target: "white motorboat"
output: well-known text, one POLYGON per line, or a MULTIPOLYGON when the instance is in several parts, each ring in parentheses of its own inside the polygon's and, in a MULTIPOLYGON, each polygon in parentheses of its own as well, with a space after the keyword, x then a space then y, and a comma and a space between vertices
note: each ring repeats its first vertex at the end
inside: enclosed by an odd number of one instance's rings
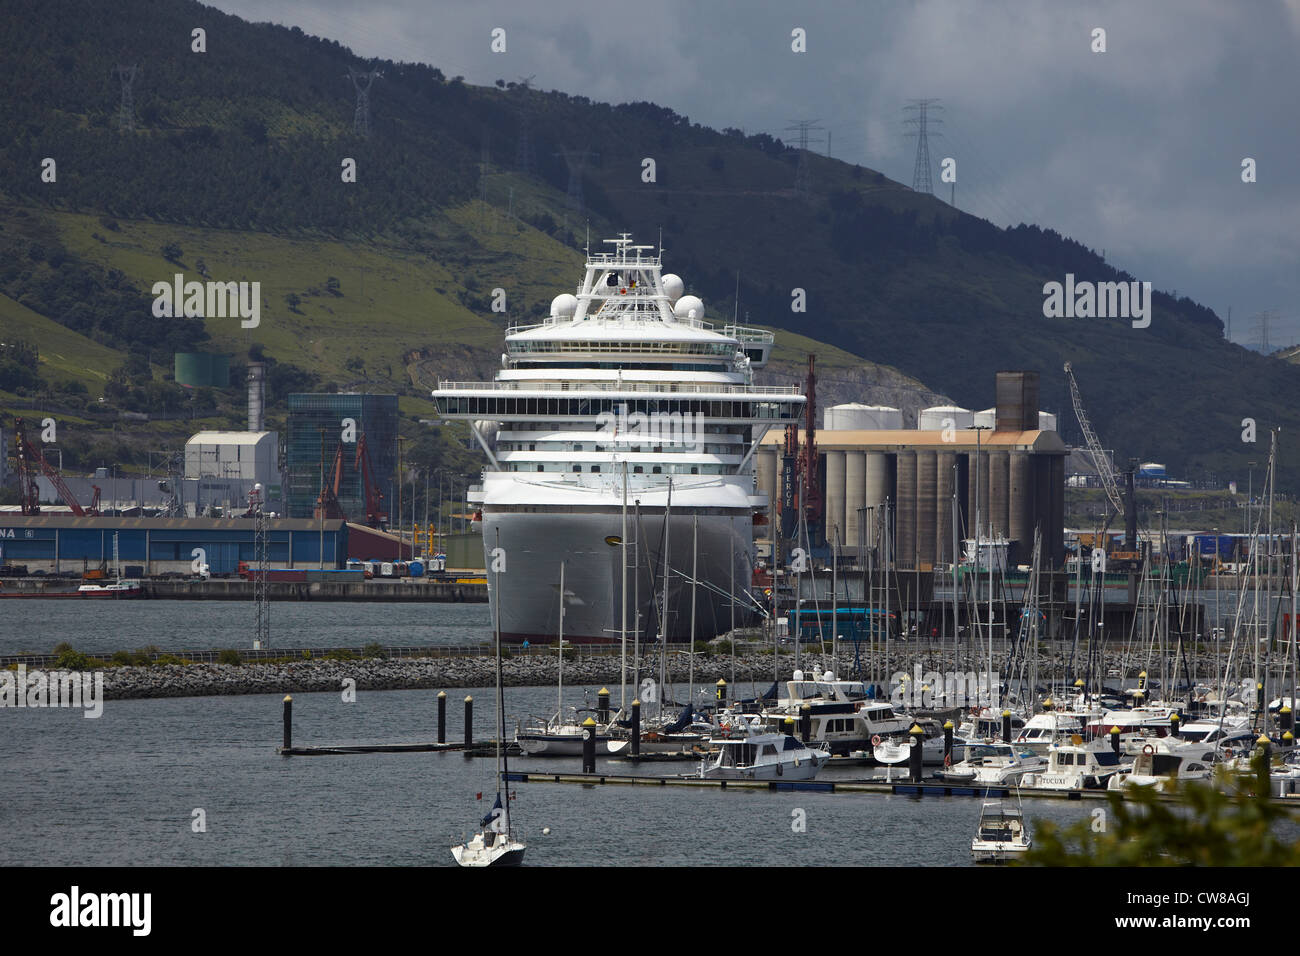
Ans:
POLYGON ((1117 773, 1108 780, 1107 789, 1119 791, 1128 786, 1152 786, 1164 792, 1171 792, 1182 781, 1207 779, 1212 775, 1215 756, 1214 746, 1202 743, 1181 741, 1176 738, 1153 738, 1143 745, 1130 770, 1117 773))
POLYGON ((1031 847, 1032 839, 1019 807, 1000 800, 986 800, 982 806, 978 830, 971 844, 972 857, 976 863, 1002 863, 1021 858, 1031 847))
POLYGON ((1072 742, 1052 745, 1048 751, 1046 768, 1026 773, 1021 780, 1023 786, 1032 788, 1058 790, 1105 789, 1113 775, 1131 767, 1132 759, 1115 752, 1108 741, 1099 740, 1086 744, 1077 735, 1072 742))
POLYGON ((803 671, 795 671, 792 680, 786 682, 787 695, 764 712, 764 722, 770 729, 781 731, 787 718, 799 722, 806 704, 810 720, 809 741, 823 747, 834 756, 848 756, 860 751, 870 754, 873 738, 905 736, 911 725, 911 720, 896 713, 889 700, 877 700, 869 696, 867 682, 837 679, 828 673, 821 678, 805 678, 803 671))
MULTIPOLYGON (((994 708, 983 708, 963 718, 957 729, 957 734, 969 741, 997 741, 1003 738, 1003 719, 1000 711, 994 708)), ((1013 713, 1011 719, 1011 729, 1013 738, 1021 732, 1026 724, 1025 718, 1019 714, 1013 713)))
POLYGON ((783 734, 757 734, 743 739, 715 739, 709 744, 717 749, 717 753, 701 761, 698 777, 711 779, 798 780, 812 780, 831 756, 827 751, 806 747, 799 739, 783 734))
MULTIPOLYGON (((921 727, 924 732, 922 740, 922 766, 944 766, 945 751, 943 729, 936 719, 926 718, 915 721, 915 725, 921 727)), ((897 736, 886 739, 878 737, 872 739, 871 755, 877 764, 886 765, 906 764, 910 760, 910 733, 901 737, 897 736)), ((967 744, 967 740, 953 735, 953 754, 960 754, 967 744)))
POLYGON ((1033 752, 1019 753, 1011 744, 993 743, 976 743, 967 745, 962 752, 963 760, 937 772, 936 776, 947 782, 987 785, 1018 783, 1024 774, 1046 768, 1047 760, 1033 752))
POLYGON ((1032 751, 1044 756, 1048 755, 1054 744, 1069 743, 1073 737, 1084 733, 1085 728, 1083 719, 1077 715, 1051 710, 1030 717, 1014 740, 1019 748, 1032 751))

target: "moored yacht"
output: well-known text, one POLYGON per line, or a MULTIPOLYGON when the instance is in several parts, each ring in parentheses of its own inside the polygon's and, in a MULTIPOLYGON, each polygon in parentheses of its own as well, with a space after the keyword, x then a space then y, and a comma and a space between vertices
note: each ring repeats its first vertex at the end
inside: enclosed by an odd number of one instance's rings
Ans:
POLYGON ((709 743, 716 749, 715 755, 702 759, 698 775, 702 778, 716 779, 793 780, 809 780, 814 778, 830 756, 826 751, 808 747, 794 737, 783 734, 757 734, 746 738, 713 740, 709 743))

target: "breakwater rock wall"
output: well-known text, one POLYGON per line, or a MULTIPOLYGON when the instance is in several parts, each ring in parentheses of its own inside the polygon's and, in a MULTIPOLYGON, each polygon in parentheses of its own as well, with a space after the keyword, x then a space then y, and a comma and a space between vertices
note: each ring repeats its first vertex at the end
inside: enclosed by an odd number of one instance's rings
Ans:
MULTIPOLYGON (((316 659, 288 662, 230 664, 204 663, 109 667, 103 670, 105 699, 120 699, 271 693, 335 692, 351 679, 358 690, 437 689, 492 686, 495 680, 493 657, 462 657, 338 660, 316 659)), ((696 656, 694 674, 696 686, 714 685, 719 678, 742 685, 727 696, 750 696, 754 684, 762 693, 775 677, 771 655, 745 655, 733 659, 723 656, 696 656)), ((963 672, 983 670, 978 663, 962 656, 955 662, 927 652, 906 652, 892 656, 885 666, 876 665, 881 684, 888 688, 890 676, 896 672, 963 672)), ((508 686, 547 686, 557 681, 557 660, 552 656, 528 655, 503 661, 503 683, 508 686)), ((565 684, 617 686, 620 680, 620 661, 617 655, 600 655, 564 662, 565 684)), ((672 654, 666 676, 672 684, 685 684, 690 663, 685 656, 672 654)), ((1064 657, 1057 656, 1039 664, 1039 683, 1065 675, 1064 657)), ((809 675, 832 668, 830 656, 804 655, 801 668, 809 675)), ((659 662, 646 656, 638 669, 640 680, 657 678, 659 662)), ((781 681, 790 679, 794 669, 793 657, 782 656, 775 671, 781 681)), ((851 676, 851 660, 841 657, 839 671, 842 677, 851 676)), ((1132 665, 1116 658, 1107 664, 1130 672, 1132 665)), ((864 660, 864 677, 871 675, 864 660)))

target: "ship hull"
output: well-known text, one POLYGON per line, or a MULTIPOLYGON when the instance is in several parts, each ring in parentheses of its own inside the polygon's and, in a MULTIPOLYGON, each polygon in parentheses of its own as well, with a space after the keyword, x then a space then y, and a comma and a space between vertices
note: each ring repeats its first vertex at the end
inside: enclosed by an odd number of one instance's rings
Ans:
MULTIPOLYGON (((559 565, 564 562, 565 584, 564 639, 576 643, 611 643, 621 641, 623 561, 621 510, 554 510, 542 513, 493 512, 490 506, 484 509, 483 530, 490 604, 494 616, 499 610, 502 639, 508 642, 555 643, 559 630, 559 565)), ((728 631, 732 623, 731 590, 733 575, 738 598, 734 612, 737 626, 752 622, 749 597, 753 566, 752 521, 749 513, 725 513, 725 509, 673 510, 669 518, 669 611, 666 632, 670 642, 690 641, 694 523, 698 517, 698 567, 695 600, 696 640, 708 640, 728 631)), ((657 638, 664 576, 663 547, 665 520, 663 508, 641 512, 639 559, 635 515, 629 508, 627 560, 627 625, 629 642, 637 637, 636 604, 640 605, 640 639, 643 646, 657 638)))

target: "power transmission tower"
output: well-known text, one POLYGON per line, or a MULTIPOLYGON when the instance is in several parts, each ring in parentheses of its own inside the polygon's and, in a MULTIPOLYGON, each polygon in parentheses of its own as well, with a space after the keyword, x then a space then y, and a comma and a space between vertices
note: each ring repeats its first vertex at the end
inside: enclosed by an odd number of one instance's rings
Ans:
MULTIPOLYGON (((526 175, 531 175, 535 168, 535 152, 531 141, 530 130, 530 123, 526 102, 523 102, 519 111, 519 136, 516 159, 516 170, 526 175)), ((526 99, 534 75, 526 77, 519 77, 516 87, 516 92, 526 99)))
MULTIPOLYGON (((928 145, 929 132, 928 124, 941 125, 942 121, 929 116, 931 110, 943 110, 937 98, 911 100, 903 111, 916 114, 905 120, 905 125, 914 127, 916 131, 906 134, 910 137, 915 136, 917 140, 917 151, 914 164, 913 191, 933 194, 931 162, 928 145)), ((936 138, 942 135, 935 133, 936 138)))
POLYGON ((256 633, 254 647, 260 649, 269 648, 270 616, 267 583, 269 564, 269 551, 264 496, 262 486, 258 483, 250 493, 250 504, 254 513, 255 548, 257 565, 254 574, 254 599, 256 606, 256 633))
POLYGON ((807 163, 808 149, 810 143, 817 143, 821 141, 819 137, 810 137, 808 132, 824 129, 817 125, 818 120, 795 120, 792 125, 785 128, 786 132, 797 132, 799 141, 799 155, 794 187, 797 193, 807 196, 811 191, 811 172, 807 163))
POLYGON ((354 132, 364 138, 368 138, 370 131, 370 111, 369 92, 375 78, 382 76, 381 72, 377 70, 361 72, 349 66, 347 76, 352 82, 356 95, 356 104, 354 116, 354 132))
POLYGON ((115 70, 121 84, 121 101, 119 113, 119 131, 134 131, 134 113, 132 85, 139 69, 138 65, 125 66, 120 64, 115 70))
POLYGON ((564 159, 569 173, 568 190, 568 206, 580 214, 584 207, 584 201, 582 183, 583 172, 588 161, 598 159, 599 154, 592 153, 584 147, 581 151, 573 151, 563 148, 553 155, 564 159))
POLYGON ((1273 351, 1270 341, 1269 332, 1270 325, 1277 317, 1273 310, 1264 310, 1255 316, 1255 326, 1257 333, 1258 348, 1261 353, 1267 355, 1273 351))

